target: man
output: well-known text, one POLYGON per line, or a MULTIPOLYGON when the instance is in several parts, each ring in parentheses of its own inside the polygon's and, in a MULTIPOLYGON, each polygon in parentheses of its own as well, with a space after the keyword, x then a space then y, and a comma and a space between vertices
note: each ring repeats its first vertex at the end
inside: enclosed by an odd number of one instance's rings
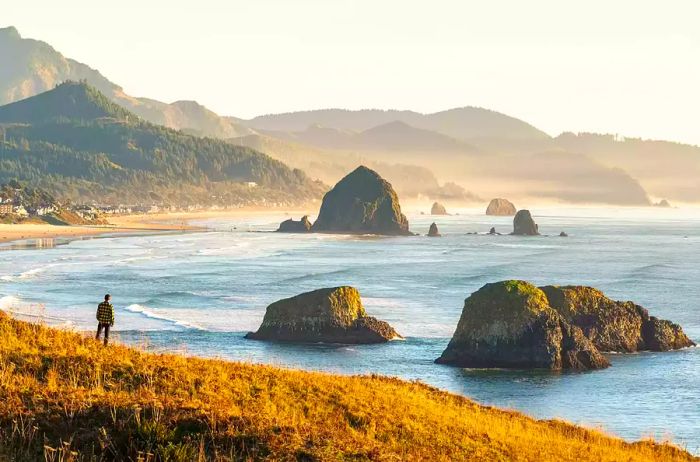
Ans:
POLYGON ((108 294, 104 296, 104 301, 99 304, 98 307, 96 316, 98 323, 97 333, 95 339, 99 340, 101 332, 104 328, 104 345, 106 346, 108 343, 110 327, 114 326, 114 309, 110 301, 112 296, 108 294))

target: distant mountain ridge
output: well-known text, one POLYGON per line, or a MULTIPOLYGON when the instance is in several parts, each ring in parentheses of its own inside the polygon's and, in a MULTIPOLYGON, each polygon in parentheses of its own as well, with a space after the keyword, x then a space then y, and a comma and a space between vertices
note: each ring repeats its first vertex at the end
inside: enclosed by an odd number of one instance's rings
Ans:
POLYGON ((265 115, 248 120, 238 120, 249 127, 258 130, 297 132, 302 131, 313 125, 319 125, 340 130, 363 131, 382 125, 397 122, 401 122, 419 129, 430 130, 460 140, 467 141, 474 138, 502 137, 515 140, 522 139, 531 139, 538 140, 551 138, 547 134, 527 123, 515 118, 490 110, 474 107, 462 107, 430 114, 425 114, 404 110, 362 110, 328 109, 265 115))
POLYGON ((98 71, 86 65, 65 57, 48 44, 37 40, 22 38, 15 27, 0 28, 0 54, 3 62, 0 68, 0 105, 6 104, 33 96, 51 89, 65 81, 79 81, 84 80, 115 102, 150 122, 176 129, 186 129, 198 135, 225 138, 252 134, 251 130, 226 118, 220 116, 195 102, 189 101, 180 101, 170 104, 146 98, 137 98, 127 95, 121 87, 111 82, 98 71))
POLYGON ((197 137, 147 122, 111 101, 95 88, 84 83, 66 82, 49 91, 30 98, 0 107, 0 122, 5 141, 0 141, 0 182, 16 179, 47 190, 55 195, 77 201, 89 200, 116 203, 167 203, 173 205, 237 205, 241 204, 302 203, 320 198, 325 186, 309 180, 302 171, 291 169, 281 162, 248 148, 234 146, 221 140, 197 137))

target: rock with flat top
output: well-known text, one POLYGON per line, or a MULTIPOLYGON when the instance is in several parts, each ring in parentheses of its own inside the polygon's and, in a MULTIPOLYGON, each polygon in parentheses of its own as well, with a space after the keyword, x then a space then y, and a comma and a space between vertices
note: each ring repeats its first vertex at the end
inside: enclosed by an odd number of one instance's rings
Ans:
POLYGON ((307 216, 303 216, 299 221, 296 221, 291 218, 282 222, 276 232, 297 233, 307 233, 311 231, 312 225, 307 216))
POLYGON ((247 339, 307 343, 317 343, 368 344, 381 343, 401 337, 388 323, 366 315, 358 290, 348 286, 320 289, 275 302, 268 306, 262 323, 257 332, 251 332, 246 335, 247 339))
POLYGON ((447 348, 436 362, 460 367, 475 368, 540 368, 553 370, 570 369, 585 370, 609 367, 608 361, 578 327, 569 324, 550 306, 544 292, 533 285, 523 281, 504 281, 486 285, 466 299, 461 317, 456 330, 447 348))

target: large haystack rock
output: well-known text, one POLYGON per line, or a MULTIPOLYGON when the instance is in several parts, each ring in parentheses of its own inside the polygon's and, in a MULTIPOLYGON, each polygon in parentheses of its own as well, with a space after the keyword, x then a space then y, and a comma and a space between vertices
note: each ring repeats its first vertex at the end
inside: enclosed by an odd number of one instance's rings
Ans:
POLYGON ((402 213, 397 195, 390 183, 385 180, 374 171, 364 166, 360 166, 340 181, 324 196, 318 218, 311 229, 315 232, 332 232, 395 235, 409 235, 408 221, 402 213))
POLYGON ((428 235, 430 237, 440 237, 441 235, 436 224, 437 223, 432 223, 429 228, 428 235))
POLYGON ((314 342, 356 344, 369 344, 386 342, 401 337, 389 324, 366 315, 358 290, 348 286, 320 289, 278 301, 268 306, 262 323, 257 332, 252 332, 246 335, 247 339, 291 342, 314 342))

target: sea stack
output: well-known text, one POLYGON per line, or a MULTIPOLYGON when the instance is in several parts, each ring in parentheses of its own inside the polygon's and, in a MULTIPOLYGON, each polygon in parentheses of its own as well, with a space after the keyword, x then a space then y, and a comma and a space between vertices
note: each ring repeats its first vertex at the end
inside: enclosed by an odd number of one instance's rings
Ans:
POLYGON ((539 235, 539 231, 538 226, 534 221, 529 210, 519 210, 515 215, 513 223, 514 225, 513 235, 525 235, 532 236, 539 235))
POLYGON ((609 367, 609 362, 582 333, 581 329, 566 323, 558 313, 550 307, 543 291, 525 281, 505 281, 486 285, 466 299, 461 317, 451 342, 436 363, 472 368, 539 368, 555 370, 568 369, 585 370, 609 367))
POLYGON ((486 210, 486 215, 499 216, 512 216, 516 214, 516 210, 515 206, 511 202, 506 199, 501 198, 497 198, 491 200, 486 210))
POLYGON ((437 225, 433 222, 430 226, 429 228, 428 235, 430 237, 440 237, 441 235, 439 232, 437 225))
POLYGON ((307 343, 315 343, 370 344, 381 343, 401 337, 388 323, 366 315, 358 290, 348 286, 320 289, 278 301, 268 306, 262 323, 257 332, 251 332, 246 335, 247 339, 307 343))
POLYGON ((394 235, 410 235, 408 221, 401 211, 398 197, 391 184, 374 171, 364 166, 360 166, 341 180, 324 196, 318 218, 311 228, 313 232, 327 232, 394 235))
POLYGON ((282 222, 276 232, 297 233, 307 233, 311 231, 312 225, 307 216, 303 216, 299 221, 296 221, 291 218, 282 222))
POLYGON ((610 299, 597 289, 583 286, 546 286, 541 288, 547 296, 550 305, 569 322, 581 328, 583 332, 600 351, 610 352, 665 351, 688 347, 695 345, 686 335, 680 326, 669 321, 650 316, 646 309, 630 301, 615 301, 610 299))
POLYGON ((579 286, 547 286, 539 288, 525 281, 504 281, 486 285, 466 299, 461 318, 451 341, 437 362, 462 367, 542 368, 551 369, 598 369, 610 365, 602 353, 614 352, 663 351, 688 347, 695 345, 677 324, 650 316, 647 310, 631 302, 613 301, 594 288, 579 286))
POLYGON ((435 201, 431 208, 431 215, 448 215, 448 214, 445 207, 441 204, 435 201))

